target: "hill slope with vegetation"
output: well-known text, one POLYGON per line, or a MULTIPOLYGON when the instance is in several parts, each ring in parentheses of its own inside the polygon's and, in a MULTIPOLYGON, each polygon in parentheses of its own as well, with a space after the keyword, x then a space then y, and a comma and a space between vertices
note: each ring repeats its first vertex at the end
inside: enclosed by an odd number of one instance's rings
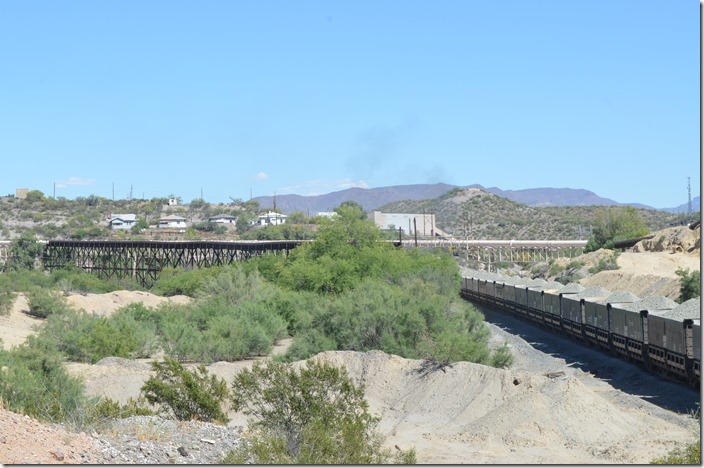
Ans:
MULTIPOLYGON (((315 237, 321 218, 298 211, 290 213, 285 225, 264 227, 252 225, 261 211, 271 211, 272 207, 260 204, 257 200, 244 201, 236 199, 229 203, 211 204, 200 198, 171 206, 168 198, 112 200, 97 196, 79 197, 74 200, 46 197, 41 191, 30 191, 26 199, 19 199, 12 196, 0 197, 0 239, 9 240, 17 238, 24 234, 32 234, 42 240, 65 239, 107 239, 134 240, 166 238, 171 239, 309 239, 315 237), (109 230, 108 219, 111 214, 136 214, 137 226, 130 230, 109 230), (157 225, 160 218, 169 215, 177 215, 186 219, 189 225, 183 230, 149 229, 157 225), (236 225, 227 227, 207 222, 210 216, 229 215, 237 218, 236 225)), ((485 239, 587 239, 599 213, 609 208, 602 206, 568 206, 534 207, 495 195, 479 188, 455 188, 436 198, 398 201, 384 205, 377 211, 404 213, 435 213, 437 226, 446 233, 458 238, 485 239)), ((676 225, 688 224, 699 218, 699 212, 688 215, 679 215, 657 210, 632 208, 643 218, 648 228, 653 231, 676 225)), ((348 201, 341 204, 364 208, 360 204, 348 201)))
MULTIPOLYGON (((414 200, 399 201, 382 206, 378 211, 401 213, 431 213, 435 215, 437 226, 445 232, 459 238, 480 239, 526 240, 533 239, 586 239, 590 237, 592 228, 596 223, 598 215, 609 208, 601 206, 532 207, 500 197, 476 188, 462 189, 456 188, 435 199, 418 201, 414 200)), ((640 215, 649 229, 655 231, 674 225, 685 224, 699 218, 699 213, 694 213, 688 217, 655 210, 630 208, 640 215)))

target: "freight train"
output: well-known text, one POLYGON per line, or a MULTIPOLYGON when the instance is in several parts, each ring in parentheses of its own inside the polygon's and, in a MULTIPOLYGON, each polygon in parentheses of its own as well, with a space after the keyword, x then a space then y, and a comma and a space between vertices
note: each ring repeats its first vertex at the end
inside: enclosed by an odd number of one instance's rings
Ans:
POLYGON ((701 360, 701 309, 699 297, 679 304, 665 297, 653 296, 642 299, 630 293, 612 292, 602 288, 587 288, 575 283, 565 284, 514 277, 481 271, 472 271, 462 278, 461 296, 469 301, 514 314, 548 328, 628 360, 637 362, 653 371, 696 385, 700 384, 701 360))

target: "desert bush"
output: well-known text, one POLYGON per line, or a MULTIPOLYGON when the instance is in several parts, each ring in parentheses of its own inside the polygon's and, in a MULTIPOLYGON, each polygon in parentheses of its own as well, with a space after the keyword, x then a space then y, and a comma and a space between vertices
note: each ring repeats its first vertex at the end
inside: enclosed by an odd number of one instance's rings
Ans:
MULTIPOLYGON (((283 359, 289 361, 304 359, 325 350, 347 350, 366 351, 375 349, 413 359, 431 359, 450 362, 469 361, 492 365, 510 365, 510 357, 506 357, 507 349, 491 351, 489 347, 489 332, 484 323, 482 314, 468 303, 459 299, 457 292, 448 295, 443 280, 433 282, 416 277, 403 280, 397 285, 371 280, 363 282, 354 289, 337 296, 322 297, 310 320, 310 325, 299 331, 283 359)), ((447 284, 455 284, 448 279, 447 284)))
POLYGON ((153 362, 152 367, 155 372, 155 376, 149 378, 141 388, 141 393, 149 403, 159 405, 160 410, 168 413, 179 420, 196 420, 226 424, 229 420, 222 407, 229 395, 227 384, 224 380, 209 374, 205 366, 201 364, 193 371, 188 370, 176 360, 166 357, 163 362, 153 362))
POLYGON ((89 401, 84 392, 84 386, 81 380, 68 374, 63 366, 61 354, 54 349, 38 342, 31 336, 26 343, 9 351, 0 349, 0 401, 4 402, 6 409, 31 416, 42 421, 55 422, 73 422, 82 418, 89 401))
POLYGON ((208 363, 220 360, 231 361, 268 353, 275 341, 287 336, 287 322, 280 317, 275 309, 263 302, 249 300, 236 304, 229 304, 227 299, 214 297, 189 306, 172 307, 162 307, 159 319, 158 330, 164 350, 167 354, 180 360, 193 360, 208 363))
POLYGON ((700 271, 695 270, 693 271, 686 269, 679 268, 675 273, 680 277, 680 294, 678 301, 681 303, 693 298, 701 296, 701 284, 700 271))
POLYGON ((597 264, 588 270, 590 274, 595 274, 601 271, 610 270, 618 270, 618 260, 619 252, 614 252, 607 258, 600 258, 597 264))
POLYGON ((688 465, 701 466, 701 443, 699 440, 683 447, 676 448, 667 455, 663 457, 651 461, 651 464, 678 465, 679 464, 688 465))
POLYGON ((554 261, 550 263, 550 266, 548 271, 548 275, 549 277, 553 277, 557 276, 560 272, 564 270, 564 267, 559 264, 558 263, 554 261))
POLYGON ((214 267, 187 271, 187 270, 166 267, 161 271, 158 279, 150 290, 155 294, 164 296, 185 295, 191 297, 195 297, 198 291, 202 286, 206 279, 216 276, 222 272, 223 267, 214 267))
POLYGON ((28 314, 41 318, 45 318, 54 313, 61 313, 70 308, 65 298, 57 291, 36 287, 32 287, 27 293, 27 301, 29 308, 28 314))
POLYGON ((7 315, 11 313, 17 294, 14 289, 12 284, 7 275, 0 275, 0 316, 7 315))
POLYGON ((344 370, 322 362, 308 362, 297 371, 285 364, 269 362, 265 365, 256 362, 251 370, 244 370, 235 376, 232 383, 232 408, 251 417, 249 443, 242 444, 239 449, 228 453, 221 463, 288 464, 292 463, 309 464, 376 464, 394 461, 401 463, 415 463, 415 451, 402 452, 395 459, 389 451, 382 448, 383 439, 377 429, 379 420, 369 413, 362 386, 357 388, 344 370))
POLYGON ((141 396, 136 399, 130 397, 125 404, 122 405, 118 402, 107 397, 102 398, 91 408, 90 417, 90 422, 95 423, 105 420, 114 419, 123 419, 135 416, 149 416, 155 413, 150 409, 144 396, 141 396))
POLYGON ((71 361, 95 363, 101 359, 111 356, 127 358, 138 358, 147 357, 155 350, 157 341, 156 334, 156 326, 152 323, 138 321, 128 313, 120 309, 110 317, 102 317, 68 309, 59 313, 55 313, 49 316, 46 323, 37 336, 42 340, 51 344, 71 361))

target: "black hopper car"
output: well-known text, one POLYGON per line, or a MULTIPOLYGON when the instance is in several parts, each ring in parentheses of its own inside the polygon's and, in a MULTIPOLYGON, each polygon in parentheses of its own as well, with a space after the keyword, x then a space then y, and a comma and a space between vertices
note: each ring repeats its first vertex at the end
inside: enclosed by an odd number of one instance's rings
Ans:
POLYGON ((587 288, 574 283, 563 285, 559 283, 513 277, 480 271, 476 271, 470 276, 463 277, 461 293, 465 299, 515 314, 559 333, 565 334, 628 360, 635 361, 656 372, 688 382, 693 385, 699 385, 701 368, 701 309, 699 297, 679 304, 665 297, 655 296, 640 299, 631 293, 611 292, 602 288, 587 288))

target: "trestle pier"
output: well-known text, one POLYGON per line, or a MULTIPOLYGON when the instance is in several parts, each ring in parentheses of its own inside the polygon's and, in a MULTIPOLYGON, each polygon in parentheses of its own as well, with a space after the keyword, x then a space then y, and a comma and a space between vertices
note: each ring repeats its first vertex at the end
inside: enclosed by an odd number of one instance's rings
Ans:
MULTIPOLYGON (((588 241, 584 240, 487 240, 479 239, 475 240, 469 239, 420 239, 414 242, 419 246, 448 248, 453 254, 465 256, 467 261, 473 260, 486 265, 488 270, 494 270, 502 263, 511 263, 525 265, 538 262, 561 258, 572 258, 582 254, 588 241)), ((403 245, 413 245, 414 241, 405 241, 403 245)))
POLYGON ((43 253, 43 266, 50 271, 72 265, 105 279, 133 277, 144 287, 151 287, 157 280, 161 271, 166 267, 193 269, 225 265, 267 254, 286 254, 305 241, 291 240, 261 241, 80 241, 54 240, 46 243, 43 253))

